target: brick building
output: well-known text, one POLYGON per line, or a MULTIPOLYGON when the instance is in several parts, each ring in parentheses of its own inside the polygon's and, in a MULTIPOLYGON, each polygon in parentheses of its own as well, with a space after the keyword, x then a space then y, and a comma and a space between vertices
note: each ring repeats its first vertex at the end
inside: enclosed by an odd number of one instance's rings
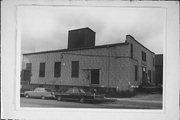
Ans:
POLYGON ((50 87, 54 89, 58 89, 64 86, 74 86, 87 87, 106 88, 110 88, 115 89, 119 91, 124 90, 131 90, 133 86, 136 86, 147 83, 153 83, 155 78, 155 72, 154 60, 155 54, 137 41, 130 35, 127 35, 125 42, 121 43, 95 46, 95 32, 88 28, 78 29, 69 31, 68 40, 68 48, 66 49, 39 52, 23 54, 23 58, 22 69, 27 69, 31 71, 30 84, 36 86, 43 86, 50 87))

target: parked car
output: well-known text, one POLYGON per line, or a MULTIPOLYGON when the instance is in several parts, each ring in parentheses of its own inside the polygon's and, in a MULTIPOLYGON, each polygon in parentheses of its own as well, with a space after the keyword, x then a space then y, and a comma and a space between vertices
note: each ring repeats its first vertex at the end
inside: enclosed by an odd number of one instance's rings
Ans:
POLYGON ((20 91, 20 96, 23 97, 24 97, 24 93, 25 91, 29 91, 30 89, 21 88, 20 91))
POLYGON ((55 93, 55 96, 58 101, 65 100, 75 100, 80 102, 83 103, 87 101, 91 101, 96 102, 94 101, 99 101, 99 102, 104 100, 104 95, 98 95, 94 93, 92 93, 89 91, 88 90, 76 87, 71 87, 73 88, 69 88, 67 91, 60 93, 55 93))
POLYGON ((54 93, 51 89, 41 88, 35 88, 34 91, 26 91, 24 92, 24 96, 27 98, 31 97, 44 99, 49 98, 55 98, 54 93))
POLYGON ((23 84, 26 83, 21 81, 20 92, 20 97, 24 97, 24 92, 26 91, 30 91, 30 86, 27 84, 23 84))

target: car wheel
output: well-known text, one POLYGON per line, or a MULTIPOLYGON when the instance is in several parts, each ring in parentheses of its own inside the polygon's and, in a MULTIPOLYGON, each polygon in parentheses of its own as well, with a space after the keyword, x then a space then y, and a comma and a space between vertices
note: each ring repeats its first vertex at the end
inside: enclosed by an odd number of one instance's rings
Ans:
POLYGON ((44 100, 45 98, 45 96, 42 96, 41 99, 44 100))
POLYGON ((58 101, 62 101, 62 96, 58 96, 57 99, 58 101))
POLYGON ((27 94, 25 94, 26 99, 27 98, 29 98, 31 97, 27 94))
POLYGON ((84 103, 84 98, 81 98, 80 101, 82 103, 84 103))

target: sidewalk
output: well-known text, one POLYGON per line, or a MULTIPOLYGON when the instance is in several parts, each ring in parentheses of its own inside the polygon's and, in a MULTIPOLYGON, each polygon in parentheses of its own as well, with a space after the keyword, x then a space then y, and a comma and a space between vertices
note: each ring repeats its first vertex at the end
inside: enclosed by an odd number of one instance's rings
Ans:
POLYGON ((127 101, 131 102, 146 103, 162 103, 162 95, 160 94, 149 94, 145 95, 147 94, 143 94, 141 95, 137 95, 133 97, 127 98, 108 98, 106 99, 110 99, 118 101, 127 101))
POLYGON ((139 99, 127 98, 108 98, 106 99, 111 99, 119 101, 125 101, 136 102, 140 102, 143 103, 141 102, 146 103, 162 103, 162 101, 152 100, 143 100, 139 99))

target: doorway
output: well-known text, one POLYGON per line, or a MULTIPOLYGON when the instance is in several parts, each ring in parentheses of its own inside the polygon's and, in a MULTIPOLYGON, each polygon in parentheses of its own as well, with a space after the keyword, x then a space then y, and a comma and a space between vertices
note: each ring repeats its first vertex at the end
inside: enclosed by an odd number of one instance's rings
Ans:
POLYGON ((99 69, 91 69, 91 84, 99 84, 99 69))
POLYGON ((146 75, 146 67, 142 67, 142 84, 146 83, 147 79, 146 81, 147 76, 146 75))

